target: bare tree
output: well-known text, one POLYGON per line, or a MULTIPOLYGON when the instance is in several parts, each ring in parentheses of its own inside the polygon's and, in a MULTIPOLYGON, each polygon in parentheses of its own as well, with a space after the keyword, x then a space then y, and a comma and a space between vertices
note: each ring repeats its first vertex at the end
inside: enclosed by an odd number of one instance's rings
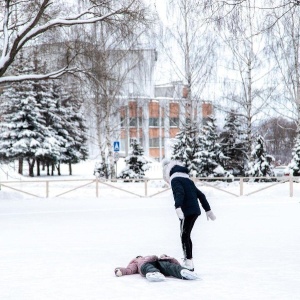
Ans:
POLYGON ((216 40, 214 39, 214 35, 207 18, 206 1, 198 0, 169 0, 167 9, 168 13, 165 29, 162 40, 163 48, 172 66, 172 73, 176 75, 176 79, 182 80, 187 89, 186 94, 187 117, 194 121, 195 117, 194 110, 199 104, 203 91, 209 81, 214 63, 213 59, 215 54, 214 48, 216 40))
POLYGON ((90 87, 90 96, 85 106, 90 106, 90 116, 93 122, 92 127, 95 128, 96 140, 100 153, 103 164, 107 164, 109 170, 106 172, 115 178, 114 161, 112 149, 112 141, 117 138, 119 133, 120 121, 119 115, 120 101, 120 97, 129 69, 125 69, 120 66, 121 62, 128 61, 128 50, 121 51, 110 49, 102 50, 92 49, 94 50, 88 55, 92 62, 92 68, 89 72, 87 87, 90 87))
POLYGON ((67 27, 81 24, 85 25, 100 22, 119 25, 124 24, 130 19, 135 18, 140 18, 145 7, 141 4, 141 0, 126 0, 118 1, 108 0, 104 1, 92 0, 85 1, 82 10, 74 13, 67 9, 59 10, 55 7, 53 0, 25 0, 21 1, 15 0, 3 0, 0 4, 0 18, 2 25, 0 32, 0 40, 1 44, 0 53, 0 83, 18 81, 31 79, 36 80, 51 78, 56 78, 67 72, 75 72, 77 69, 71 68, 67 65, 58 70, 54 70, 46 74, 32 74, 25 76, 8 76, 10 67, 21 49, 28 45, 34 44, 46 33, 58 28, 67 27))
MULTIPOLYGON (((280 10, 280 14, 278 14, 278 18, 273 20, 274 22, 270 24, 263 29, 269 28, 270 25, 273 26, 280 18, 289 13, 290 10, 300 5, 300 0, 271 0, 273 1, 267 0, 251 0, 251 7, 254 8, 271 12, 275 10, 280 10)), ((224 16, 224 12, 225 10, 228 17, 236 8, 240 9, 248 6, 248 0, 204 0, 206 5, 210 8, 211 13, 211 17, 215 20, 222 19, 224 16)))
POLYGON ((296 125, 293 121, 280 117, 273 117, 265 120, 260 123, 258 131, 264 137, 268 151, 272 155, 273 155, 278 163, 283 164, 287 164, 291 161, 292 155, 292 151, 295 141, 297 134, 296 125))
MULTIPOLYGON (((268 40, 269 50, 275 66, 275 70, 273 74, 273 81, 277 84, 276 94, 273 98, 273 109, 279 114, 287 118, 287 117, 295 121, 299 132, 300 128, 300 71, 299 67, 300 63, 300 55, 299 51, 300 47, 300 17, 299 19, 300 7, 294 7, 290 9, 289 13, 284 15, 271 29, 268 33, 268 40)), ((271 24, 281 16, 282 16, 282 11, 278 10, 271 13, 268 20, 271 24)))
POLYGON ((243 6, 237 6, 223 19, 222 28, 218 31, 225 45, 222 49, 223 55, 226 59, 224 62, 227 71, 224 77, 223 104, 220 105, 222 110, 229 112, 233 107, 237 112, 245 121, 245 125, 248 147, 248 156, 250 156, 253 134, 254 122, 262 116, 261 114, 268 105, 274 89, 268 82, 269 65, 265 63, 265 44, 262 35, 254 35, 260 27, 260 16, 257 8, 252 6, 251 0, 244 0, 243 6))
POLYGON ((142 93, 141 88, 135 88, 129 92, 128 85, 134 85, 141 76, 138 71, 140 67, 145 61, 142 37, 144 36, 151 22, 145 9, 144 14, 140 14, 138 18, 132 18, 125 24, 97 23, 87 29, 82 27, 78 32, 74 34, 73 40, 78 41, 71 52, 77 53, 77 62, 86 75, 83 79, 81 83, 85 92, 85 98, 84 105, 89 118, 91 138, 97 144, 103 165, 109 169, 104 172, 115 178, 115 173, 112 140, 119 139, 121 119, 120 121, 119 109, 121 104, 121 98, 133 97, 133 91, 142 93))

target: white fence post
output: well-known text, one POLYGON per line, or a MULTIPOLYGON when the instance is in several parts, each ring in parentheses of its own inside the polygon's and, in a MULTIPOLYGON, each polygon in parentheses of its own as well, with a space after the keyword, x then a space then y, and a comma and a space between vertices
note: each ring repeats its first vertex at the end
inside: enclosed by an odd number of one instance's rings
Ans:
POLYGON ((96 177, 96 195, 97 199, 99 195, 98 188, 99 184, 98 181, 98 177, 96 177))
POLYGON ((240 196, 244 195, 243 194, 243 177, 241 177, 240 180, 240 196))
POLYGON ((293 177, 291 174, 289 178, 290 188, 290 197, 293 197, 293 177))
POLYGON ((46 181, 46 198, 50 197, 49 196, 49 181, 46 181))
POLYGON ((145 196, 146 198, 148 193, 147 188, 147 183, 148 179, 144 179, 145 181, 145 196))

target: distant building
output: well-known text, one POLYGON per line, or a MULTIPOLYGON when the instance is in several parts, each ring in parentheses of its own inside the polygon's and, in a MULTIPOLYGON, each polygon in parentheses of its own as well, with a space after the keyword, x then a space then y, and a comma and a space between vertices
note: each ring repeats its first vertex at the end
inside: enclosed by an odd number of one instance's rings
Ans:
MULTIPOLYGON (((129 100, 120 107, 121 131, 120 137, 121 147, 121 153, 128 154, 129 147, 132 139, 137 139, 143 147, 146 155, 156 159, 160 160, 169 152, 172 141, 186 120, 187 116, 187 111, 186 90, 184 86, 181 82, 174 82, 168 85, 155 86, 155 96, 153 99, 149 98, 135 99, 129 100)), ((211 102, 199 102, 195 109, 194 113, 200 124, 207 116, 212 114, 213 108, 211 102)))

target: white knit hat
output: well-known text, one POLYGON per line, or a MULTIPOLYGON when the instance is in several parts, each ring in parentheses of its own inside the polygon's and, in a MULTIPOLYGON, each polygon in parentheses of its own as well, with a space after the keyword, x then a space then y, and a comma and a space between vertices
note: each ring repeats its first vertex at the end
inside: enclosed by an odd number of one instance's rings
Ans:
POLYGON ((163 168, 163 176, 164 180, 168 183, 170 183, 170 172, 172 168, 176 165, 183 166, 183 163, 179 161, 175 160, 169 160, 168 163, 164 163, 163 168))

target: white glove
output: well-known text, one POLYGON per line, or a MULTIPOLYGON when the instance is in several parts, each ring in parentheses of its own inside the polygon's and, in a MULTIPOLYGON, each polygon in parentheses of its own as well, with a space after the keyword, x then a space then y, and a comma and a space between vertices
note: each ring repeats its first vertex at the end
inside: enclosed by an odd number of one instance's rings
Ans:
POLYGON ((184 215, 182 211, 181 207, 177 207, 179 208, 176 208, 176 212, 178 216, 178 218, 182 220, 183 218, 184 220, 184 215))
POLYGON ((117 268, 116 270, 115 268, 115 275, 118 277, 122 276, 122 274, 121 270, 117 268))
POLYGON ((211 219, 213 222, 216 218, 216 217, 211 210, 206 212, 207 220, 211 219))

